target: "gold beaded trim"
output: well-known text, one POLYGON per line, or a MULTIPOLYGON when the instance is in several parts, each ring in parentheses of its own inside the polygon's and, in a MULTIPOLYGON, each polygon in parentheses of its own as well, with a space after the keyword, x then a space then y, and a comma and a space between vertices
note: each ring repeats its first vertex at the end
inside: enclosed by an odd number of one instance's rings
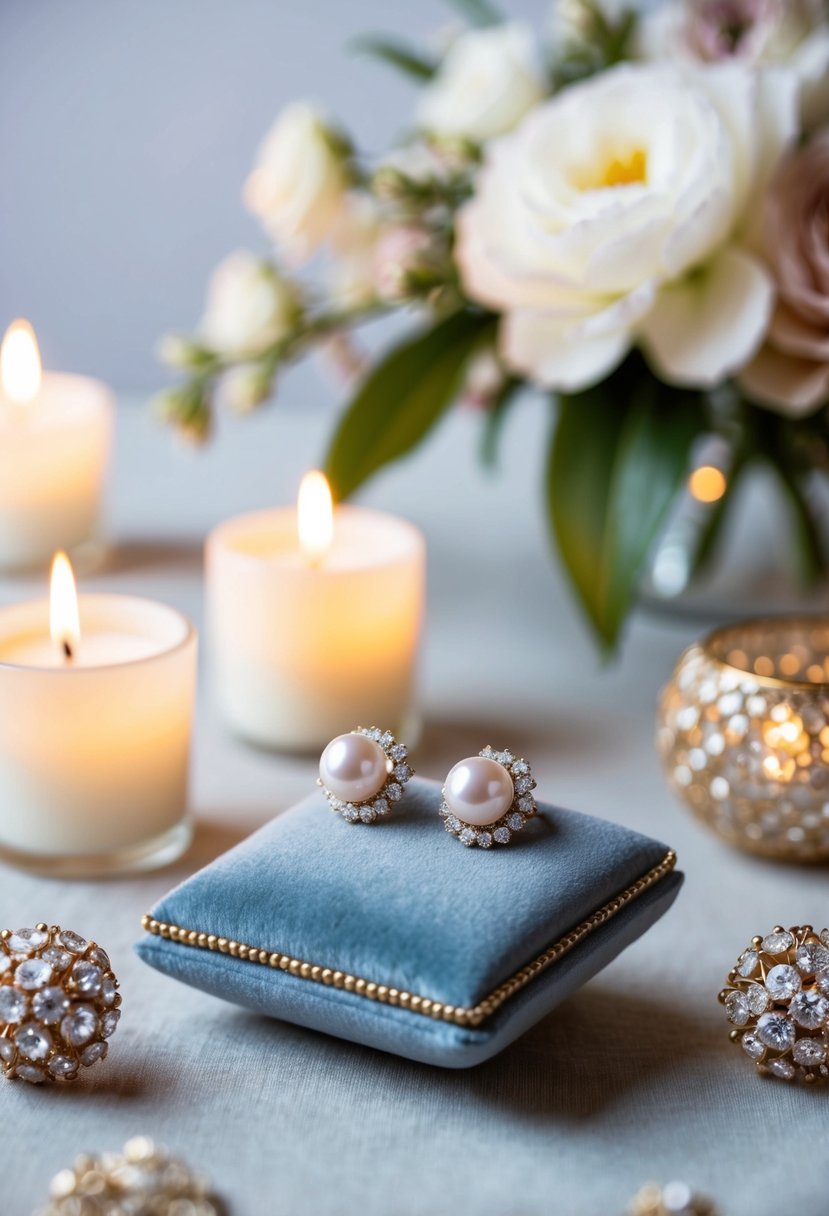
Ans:
POLYGON ((285 971, 299 978, 351 992, 370 1000, 404 1008, 421 1015, 463 1026, 478 1026, 511 997, 673 870, 677 859, 674 851, 669 851, 663 860, 507 980, 472 1008, 457 1007, 381 984, 337 970, 218 936, 158 921, 149 914, 142 916, 142 927, 150 934, 178 942, 183 945, 230 955, 254 963, 285 971))

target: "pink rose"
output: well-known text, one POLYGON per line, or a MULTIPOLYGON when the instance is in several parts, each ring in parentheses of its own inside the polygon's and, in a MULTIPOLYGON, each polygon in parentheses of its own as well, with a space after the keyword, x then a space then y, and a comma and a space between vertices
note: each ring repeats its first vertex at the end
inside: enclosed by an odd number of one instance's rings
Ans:
POLYGON ((777 282, 778 300, 764 346, 739 377, 748 394, 760 402, 793 416, 807 415, 829 400, 829 129, 797 153, 785 161, 770 189, 765 218, 765 238, 768 262, 777 282))

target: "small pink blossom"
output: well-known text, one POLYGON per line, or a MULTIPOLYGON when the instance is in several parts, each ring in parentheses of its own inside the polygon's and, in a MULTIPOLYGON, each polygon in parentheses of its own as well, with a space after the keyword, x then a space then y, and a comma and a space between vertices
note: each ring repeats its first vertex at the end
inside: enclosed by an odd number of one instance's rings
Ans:
POLYGON ((386 228, 381 234, 374 248, 373 261, 373 274, 375 289, 379 298, 391 302, 402 299, 407 293, 407 276, 427 260, 432 250, 432 238, 424 228, 414 224, 386 228))

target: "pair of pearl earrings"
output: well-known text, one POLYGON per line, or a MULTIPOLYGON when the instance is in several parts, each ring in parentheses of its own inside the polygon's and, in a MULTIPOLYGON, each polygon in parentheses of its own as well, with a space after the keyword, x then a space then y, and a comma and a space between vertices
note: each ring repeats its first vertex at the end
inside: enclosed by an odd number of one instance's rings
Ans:
MULTIPOLYGON (((439 811, 446 829, 468 847, 491 848, 494 844, 505 845, 537 811, 533 792, 536 784, 527 761, 508 752, 485 747, 478 755, 460 760, 450 771, 444 783, 439 811)), ((406 746, 397 742, 391 732, 359 727, 355 731, 338 736, 327 745, 321 756, 319 782, 332 810, 349 822, 373 823, 390 815, 394 804, 403 798, 405 785, 413 775, 406 746)))

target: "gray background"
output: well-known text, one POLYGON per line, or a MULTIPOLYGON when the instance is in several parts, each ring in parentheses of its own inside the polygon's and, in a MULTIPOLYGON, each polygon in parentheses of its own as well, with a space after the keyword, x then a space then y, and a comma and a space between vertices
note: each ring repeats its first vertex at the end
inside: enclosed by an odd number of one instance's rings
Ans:
MULTIPOLYGON (((38 333, 47 367, 97 374, 120 388, 151 389, 163 378, 152 357, 156 338, 167 329, 188 330, 199 318, 205 281, 215 262, 236 247, 267 248, 258 225, 245 211, 239 194, 259 143, 281 106, 296 97, 316 98, 357 135, 367 153, 380 153, 410 119, 415 87, 391 70, 353 53, 347 44, 358 33, 381 30, 423 40, 456 19, 450 6, 437 0, 298 0, 0 0, 0 327, 18 315, 29 316, 38 333)), ((509 11, 545 23, 550 6, 543 0, 510 0, 509 11)), ((301 371, 286 390, 305 394, 311 381, 301 371)))

